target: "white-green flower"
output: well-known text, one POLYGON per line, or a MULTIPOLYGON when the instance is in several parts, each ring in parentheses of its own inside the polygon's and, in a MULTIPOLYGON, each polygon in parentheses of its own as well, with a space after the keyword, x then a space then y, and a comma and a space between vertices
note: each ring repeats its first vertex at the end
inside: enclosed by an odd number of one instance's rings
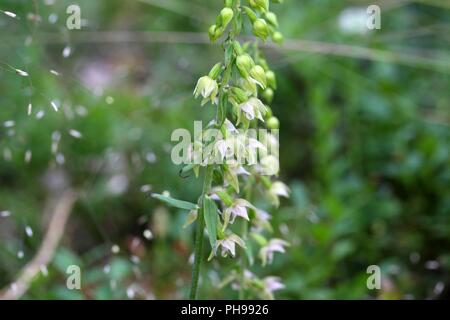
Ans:
POLYGON ((251 121, 252 120, 256 118, 264 122, 264 120, 263 116, 267 113, 267 109, 266 107, 259 99, 252 97, 247 101, 239 105, 240 108, 243 112, 246 118, 251 121))
POLYGON ((259 256, 261 258, 263 266, 267 263, 269 263, 270 264, 273 260, 274 253, 277 252, 284 253, 285 251, 285 247, 290 245, 289 244, 289 243, 281 239, 274 238, 269 241, 265 246, 260 249, 259 256))
POLYGON ((234 148, 234 139, 230 138, 226 139, 222 139, 215 142, 215 156, 218 161, 217 163, 222 163, 222 162, 224 158, 233 156, 234 148))
POLYGON ((219 89, 217 82, 215 80, 208 76, 202 76, 198 81, 196 86, 194 90, 194 95, 196 99, 200 94, 203 98, 202 105, 203 105, 209 101, 213 103, 217 103, 216 99, 218 95, 219 89))
POLYGON ((268 276, 263 279, 264 288, 264 292, 267 297, 268 298, 272 300, 273 298, 274 300, 273 292, 276 291, 283 289, 285 286, 281 281, 280 277, 268 276))
POLYGON ((229 253, 232 257, 234 257, 236 253, 235 246, 237 244, 243 248, 245 248, 245 244, 243 240, 238 236, 237 235, 232 233, 223 239, 219 240, 217 240, 212 252, 209 258, 209 261, 213 256, 217 256, 217 252, 220 247, 222 257, 227 257, 229 253))
POLYGON ((234 223, 236 217, 240 217, 248 221, 250 220, 248 214, 247 208, 250 208, 256 210, 256 208, 248 201, 244 199, 236 199, 231 206, 225 209, 224 214, 224 226, 229 223, 234 223))
POLYGON ((287 185, 286 186, 283 182, 277 181, 273 183, 268 191, 268 195, 271 200, 273 205, 277 207, 279 206, 279 197, 283 197, 288 198, 290 194, 290 190, 287 185))
POLYGON ((271 176, 278 175, 280 167, 278 157, 277 157, 273 155, 267 155, 261 159, 260 164, 259 170, 261 174, 267 175, 271 176))
POLYGON ((278 181, 277 181, 273 183, 270 189, 270 192, 278 196, 280 196, 288 198, 290 193, 290 190, 288 186, 282 182, 278 181))

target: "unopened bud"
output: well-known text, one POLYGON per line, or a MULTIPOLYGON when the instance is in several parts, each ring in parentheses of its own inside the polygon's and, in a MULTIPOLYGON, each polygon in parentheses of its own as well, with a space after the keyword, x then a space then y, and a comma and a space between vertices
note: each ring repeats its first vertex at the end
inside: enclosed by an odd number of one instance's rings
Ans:
POLYGON ((257 17, 254 11, 250 8, 246 6, 243 7, 247 15, 252 23, 254 23, 257 19, 257 17))
POLYGON ((244 53, 244 52, 239 42, 238 41, 234 41, 233 44, 233 48, 237 56, 243 55, 244 53))
POLYGON ((209 37, 212 40, 210 41, 215 41, 212 39, 214 39, 217 26, 214 24, 215 25, 211 25, 208 31, 209 37))
POLYGON ((276 27, 278 27, 278 22, 276 14, 275 14, 272 12, 267 12, 265 15, 266 20, 273 26, 276 27))
POLYGON ((269 33, 268 27, 266 21, 263 19, 257 19, 253 24, 253 31, 254 35, 262 39, 262 40, 266 40, 269 33))
POLYGON ((250 70, 250 74, 252 78, 258 82, 262 88, 265 88, 267 85, 266 77, 266 73, 262 67, 258 65, 256 65, 250 70))
POLYGON ((274 32, 274 35, 273 33, 272 38, 275 43, 282 44, 284 40, 284 39, 283 35, 279 32, 274 32))
POLYGON ((209 77, 215 80, 219 75, 222 70, 222 63, 217 63, 211 70, 209 74, 209 77))
POLYGON ((233 18, 234 14, 233 10, 230 8, 225 8, 221 10, 220 14, 223 26, 224 29, 230 22, 233 18))
POLYGON ((266 101, 267 103, 271 103, 273 99, 274 95, 274 91, 270 88, 267 88, 263 91, 262 96, 266 101))
POLYGON ((275 117, 274 116, 270 117, 267 121, 266 124, 269 129, 279 129, 279 120, 275 117))
POLYGON ((216 27, 218 26, 214 24, 209 28, 208 33, 211 41, 214 42, 222 35, 223 31, 224 30, 220 27, 216 27))
POLYGON ((250 4, 254 9, 265 12, 269 10, 269 0, 250 0, 250 4))
POLYGON ((266 70, 269 70, 269 67, 266 60, 263 58, 259 58, 257 62, 260 65, 266 70))
POLYGON ((237 87, 233 87, 231 90, 235 97, 238 103, 242 103, 246 101, 247 101, 248 98, 247 95, 244 90, 241 89, 237 87))
POLYGON ((266 121, 271 118, 273 114, 272 109, 268 106, 266 106, 267 111, 265 115, 265 119, 266 121))
POLYGON ((269 86, 274 89, 278 88, 277 87, 276 76, 274 72, 270 70, 266 72, 266 78, 268 86, 269 86))
POLYGON ((237 57, 236 62, 237 67, 240 73, 243 78, 247 78, 251 69, 254 65, 253 59, 247 54, 244 54, 237 57))

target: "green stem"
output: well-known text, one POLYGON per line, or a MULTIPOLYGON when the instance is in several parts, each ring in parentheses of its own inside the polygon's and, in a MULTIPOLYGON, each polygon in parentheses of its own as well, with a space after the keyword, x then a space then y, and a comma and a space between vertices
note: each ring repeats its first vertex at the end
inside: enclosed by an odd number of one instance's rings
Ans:
POLYGON ((206 194, 210 191, 212 183, 213 171, 214 167, 210 165, 206 167, 204 182, 203 185, 203 190, 200 202, 200 206, 199 213, 197 220, 196 232, 195 239, 194 260, 194 264, 192 274, 192 280, 190 294, 189 298, 192 300, 195 300, 197 296, 199 278, 200 270, 202 259, 204 232, 205 225, 203 207, 203 199, 206 194))
MULTIPOLYGON (((245 271, 247 267, 246 255, 243 251, 240 258, 240 279, 239 296, 239 300, 244 300, 245 298, 245 290, 244 286, 245 276, 245 271)), ((245 242, 247 240, 248 226, 248 222, 244 219, 242 226, 242 238, 245 242)))
MULTIPOLYGON (((194 256, 194 264, 192 274, 192 280, 190 294, 190 299, 195 300, 197 296, 199 277, 202 258, 203 244, 204 236, 203 236, 205 225, 203 207, 203 200, 205 195, 210 192, 212 184, 214 166, 208 165, 206 168, 205 176, 203 186, 203 190, 200 202, 200 206, 196 230, 194 256)), ((224 95, 224 91, 230 80, 232 71, 232 64, 226 66, 226 67, 220 88, 220 95, 224 95)), ((234 26, 230 33, 230 44, 231 46, 236 35, 236 31, 234 26)), ((234 8, 237 9, 240 5, 240 0, 234 0, 234 8)), ((226 117, 226 110, 225 115, 226 117)))
MULTIPOLYGON (((245 271, 247 267, 247 258, 245 252, 242 252, 240 259, 240 281, 239 296, 239 300, 244 300, 245 298, 245 290, 244 286, 245 276, 245 271)), ((249 178, 246 185, 246 189, 245 196, 248 201, 251 201, 252 191, 252 184, 253 182, 251 178, 249 178)), ((242 226, 241 235, 244 242, 246 242, 248 237, 248 221, 244 220, 243 219, 242 226)))

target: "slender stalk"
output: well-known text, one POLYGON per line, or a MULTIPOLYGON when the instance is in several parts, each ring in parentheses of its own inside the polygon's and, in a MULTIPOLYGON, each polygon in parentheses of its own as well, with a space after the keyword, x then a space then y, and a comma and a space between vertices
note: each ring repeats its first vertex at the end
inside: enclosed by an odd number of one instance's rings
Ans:
MULTIPOLYGON (((203 190, 201 198, 198 219, 196 229, 195 247, 194 256, 194 264, 192 274, 192 281, 190 293, 190 299, 195 300, 197 296, 199 277, 202 259, 203 243, 204 239, 203 234, 205 226, 204 216, 203 201, 206 194, 211 190, 214 166, 208 165, 206 168, 205 176, 203 186, 203 190)), ((220 88, 220 97, 224 94, 230 80, 232 71, 232 67, 231 64, 226 66, 223 75, 220 88)), ((229 45, 231 45, 236 36, 236 31, 234 26, 229 34, 229 45)), ((235 10, 240 4, 240 0, 235 0, 234 5, 235 10)), ((217 109, 216 122, 218 119, 218 111, 217 109)))
MULTIPOLYGON (((245 289, 243 283, 244 285, 245 277, 245 271, 247 267, 246 253, 243 251, 241 255, 240 264, 240 279, 239 296, 239 300, 244 300, 245 298, 245 289)), ((242 224, 242 238, 245 242, 247 240, 248 228, 248 223, 245 219, 242 224)))
POLYGON ((195 239, 194 260, 194 264, 192 274, 192 280, 190 294, 189 298, 192 300, 195 300, 197 296, 199 277, 202 260, 204 234, 205 223, 204 218, 203 199, 206 194, 210 191, 212 183, 213 171, 214 167, 210 165, 206 167, 202 194, 200 204, 199 214, 197 220, 196 232, 195 239))
MULTIPOLYGON (((244 285, 245 277, 245 271, 247 267, 247 257, 245 252, 242 252, 240 259, 240 281, 239 296, 239 300, 244 300, 245 298, 245 289, 243 283, 244 285)), ((246 242, 247 242, 248 234, 248 230, 249 226, 248 221, 244 220, 243 219, 242 225, 242 229, 241 233, 242 239, 246 242)), ((253 179, 249 178, 247 182, 245 196, 248 201, 251 201, 252 191, 251 187, 253 183, 253 179)))

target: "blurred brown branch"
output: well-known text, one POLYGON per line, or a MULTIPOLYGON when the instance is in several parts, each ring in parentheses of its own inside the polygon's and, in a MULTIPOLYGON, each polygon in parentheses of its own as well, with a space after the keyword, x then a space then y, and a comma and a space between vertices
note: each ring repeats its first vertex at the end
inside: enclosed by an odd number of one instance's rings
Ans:
MULTIPOLYGON (((313 53, 362 59, 376 61, 395 63, 417 67, 425 68, 447 73, 450 73, 450 63, 448 59, 441 59, 442 55, 438 52, 434 55, 424 55, 370 48, 356 45, 332 43, 326 42, 297 39, 287 39, 282 47, 271 44, 265 44, 263 47, 279 50, 313 53)), ((141 32, 137 31, 123 32, 80 32, 76 34, 71 38, 71 42, 76 43, 156 43, 179 44, 211 44, 208 38, 204 33, 186 32, 141 32)), ((59 43, 66 43, 67 39, 58 34, 47 33, 39 35, 39 41, 50 44, 59 43)))
POLYGON ((18 299, 25 294, 35 276, 51 262, 52 258, 65 231, 65 227, 75 202, 78 196, 74 191, 68 190, 61 195, 53 207, 53 211, 49 225, 43 241, 35 257, 24 267, 15 281, 0 291, 0 300, 7 300, 18 299))

